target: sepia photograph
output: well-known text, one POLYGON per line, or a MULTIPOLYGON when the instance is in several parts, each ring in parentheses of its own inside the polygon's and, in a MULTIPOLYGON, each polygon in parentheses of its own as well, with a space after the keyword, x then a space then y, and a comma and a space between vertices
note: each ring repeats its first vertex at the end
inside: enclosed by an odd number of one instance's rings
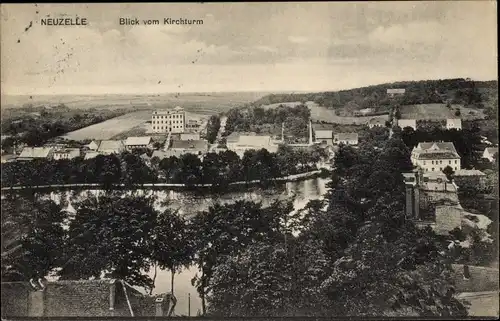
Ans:
POLYGON ((498 319, 499 313, 498 53, 496 0, 468 1, 400 1, 121 3, 14 3, 0 4, 1 146, 1 320, 211 320, 444 319, 498 319))

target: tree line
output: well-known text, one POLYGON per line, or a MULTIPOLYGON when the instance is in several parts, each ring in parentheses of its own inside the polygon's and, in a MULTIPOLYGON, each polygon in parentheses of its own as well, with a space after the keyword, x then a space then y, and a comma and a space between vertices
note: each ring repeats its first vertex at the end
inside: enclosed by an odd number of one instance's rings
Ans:
POLYGON ((410 151, 400 138, 391 138, 379 150, 366 145, 356 149, 343 145, 335 156, 337 165, 332 175, 329 190, 322 200, 312 201, 302 210, 293 211, 293 203, 276 201, 267 208, 258 203, 243 201, 223 205, 217 204, 187 220, 171 210, 156 211, 153 198, 133 195, 125 198, 112 194, 86 198, 73 205, 77 213, 65 224, 70 227, 66 232, 61 226, 64 218, 60 211, 61 206, 49 201, 9 199, 2 203, 2 222, 14 233, 6 244, 16 245, 16 240, 21 240, 17 251, 2 248, 2 272, 5 277, 26 279, 45 276, 49 270, 55 270, 62 278, 73 279, 107 276, 124 279, 132 284, 152 288, 153 280, 142 271, 158 265, 177 272, 183 266, 195 265, 201 271, 192 281, 201 296, 203 313, 215 316, 432 316, 466 316, 467 312, 464 305, 453 296, 453 282, 450 265, 455 259, 446 248, 446 244, 429 228, 421 230, 405 218, 403 172, 411 169, 410 151))
POLYGON ((244 181, 248 182, 257 180, 268 182, 275 178, 316 170, 316 163, 327 156, 321 148, 314 148, 309 151, 297 151, 282 145, 275 154, 264 150, 247 150, 241 159, 234 151, 226 151, 219 153, 209 153, 204 156, 202 161, 196 154, 185 154, 179 157, 173 156, 162 159, 155 157, 151 159, 150 164, 137 153, 125 152, 119 155, 100 155, 91 159, 86 159, 79 157, 69 160, 58 160, 36 159, 32 161, 20 161, 1 164, 1 181, 2 187, 15 186, 31 186, 57 184, 71 184, 88 183, 101 184, 105 188, 110 187, 114 184, 134 185, 148 183, 162 183, 185 184, 189 186, 201 184, 212 184, 216 187, 225 188, 230 182, 244 181))

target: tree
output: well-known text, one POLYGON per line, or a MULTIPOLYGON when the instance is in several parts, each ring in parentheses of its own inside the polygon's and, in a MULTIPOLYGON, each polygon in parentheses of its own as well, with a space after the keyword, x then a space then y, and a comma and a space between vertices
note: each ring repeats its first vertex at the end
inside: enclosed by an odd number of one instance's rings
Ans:
POLYGON ((62 225, 66 216, 60 206, 49 200, 40 201, 19 196, 7 196, 2 202, 2 280, 20 280, 25 281, 45 277, 54 268, 58 266, 60 257, 60 250, 63 246, 65 239, 65 235, 62 225))
POLYGON ((454 116, 460 116, 461 114, 460 108, 459 110, 458 108, 456 109, 454 114, 456 115, 454 116))
POLYGON ((219 131, 221 125, 220 118, 220 117, 216 115, 212 115, 209 119, 207 125, 207 139, 210 144, 214 143, 219 131))
POLYGON ((451 181, 453 178, 454 171, 452 167, 448 166, 446 166, 443 170, 443 172, 446 176, 449 181, 451 181))
POLYGON ((188 267, 193 260, 194 253, 194 249, 192 245, 192 239, 187 221, 177 212, 167 209, 159 215, 153 234, 154 240, 152 256, 157 265, 162 268, 168 268, 171 272, 171 294, 174 295, 174 277, 181 267, 188 267))
POLYGON ((149 288, 153 286, 151 278, 141 271, 149 271, 150 266, 154 231, 157 221, 157 214, 153 207, 153 199, 135 196, 124 198, 112 195, 101 195, 97 197, 88 198, 79 203, 74 205, 76 212, 75 218, 71 221, 68 232, 69 238, 67 244, 64 248, 64 263, 59 273, 62 279, 86 279, 90 277, 108 277, 122 279, 132 284, 149 288))

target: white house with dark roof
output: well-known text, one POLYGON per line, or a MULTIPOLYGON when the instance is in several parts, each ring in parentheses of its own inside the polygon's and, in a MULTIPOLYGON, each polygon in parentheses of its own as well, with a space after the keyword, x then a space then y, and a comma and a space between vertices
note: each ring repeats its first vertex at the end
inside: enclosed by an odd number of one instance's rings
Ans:
POLYGON ((416 130, 417 128, 416 119, 398 119, 397 121, 397 125, 402 129, 409 127, 413 128, 413 130, 416 130))
POLYGON ((333 145, 333 131, 331 130, 316 130, 315 133, 315 141, 320 143, 324 143, 328 145, 333 145))
POLYGON ((102 140, 97 151, 99 154, 106 155, 115 154, 119 154, 125 151, 126 149, 124 144, 123 141, 119 140, 102 140))
POLYGON ((334 135, 334 144, 339 145, 337 144, 352 145, 357 145, 358 143, 358 133, 338 133, 334 135))
POLYGON ((46 147, 25 147, 17 159, 19 161, 25 161, 37 159, 53 159, 54 152, 54 148, 46 147))
POLYGON ((425 172, 442 171, 445 167, 450 166, 454 171, 461 170, 460 158, 452 142, 422 142, 412 149, 411 160, 414 166, 422 168, 425 172))
POLYGON ((498 154, 498 147, 486 147, 484 151, 482 157, 487 159, 491 162, 495 161, 494 160, 494 155, 497 154, 498 154))
POLYGON ((456 118, 458 119, 447 119, 446 122, 446 129, 451 130, 449 129, 454 129, 461 130, 462 128, 462 122, 460 118, 456 118))
POLYGON ((144 136, 140 137, 128 137, 125 142, 124 144, 126 149, 130 151, 130 150, 144 148, 151 148, 152 146, 152 137, 148 136, 144 136))

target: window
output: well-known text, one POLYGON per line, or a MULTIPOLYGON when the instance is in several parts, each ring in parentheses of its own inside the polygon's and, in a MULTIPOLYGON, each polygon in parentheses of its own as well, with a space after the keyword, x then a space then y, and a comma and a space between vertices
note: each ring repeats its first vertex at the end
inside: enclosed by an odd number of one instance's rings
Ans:
POLYGON ((434 167, 433 166, 432 171, 434 171, 434 167))
POLYGON ((457 160, 455 160, 455 164, 457 164, 457 160))
POLYGON ((441 161, 440 159, 439 164, 442 164, 442 160, 441 161))
POLYGON ((449 160, 449 164, 451 165, 451 160, 449 160))
POLYGON ((426 165, 426 161, 423 161, 423 165, 426 165))
POLYGON ((455 166, 455 170, 458 170, 457 166, 456 168, 455 166))

